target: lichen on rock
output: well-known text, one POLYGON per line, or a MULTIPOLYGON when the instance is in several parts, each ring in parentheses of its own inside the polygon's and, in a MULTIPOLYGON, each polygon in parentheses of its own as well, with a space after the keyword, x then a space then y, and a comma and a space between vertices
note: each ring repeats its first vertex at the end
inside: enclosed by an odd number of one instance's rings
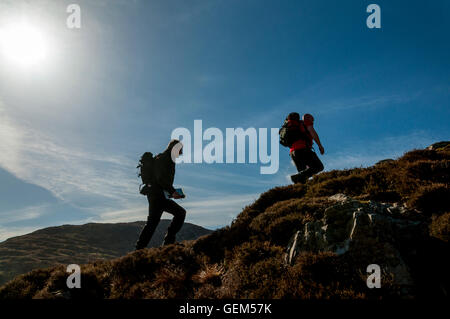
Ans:
POLYGON ((382 247, 384 264, 382 265, 385 272, 391 274, 395 283, 404 286, 412 286, 413 284, 409 270, 402 256, 402 249, 406 248, 409 241, 414 238, 420 238, 419 234, 424 231, 424 223, 420 220, 409 219, 408 216, 417 215, 417 212, 408 211, 406 207, 395 204, 387 204, 370 201, 360 201, 342 194, 337 194, 329 197, 331 205, 326 208, 322 219, 306 223, 303 228, 295 233, 289 243, 285 257, 285 261, 291 265, 295 262, 295 258, 302 252, 332 252, 339 256, 349 252, 356 253, 366 250, 370 250, 372 246, 382 247))

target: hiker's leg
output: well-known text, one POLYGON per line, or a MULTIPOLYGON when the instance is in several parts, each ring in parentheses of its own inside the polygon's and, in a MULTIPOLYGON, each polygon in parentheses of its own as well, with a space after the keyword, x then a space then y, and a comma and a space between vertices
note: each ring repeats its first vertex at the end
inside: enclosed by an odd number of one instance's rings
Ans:
POLYGON ((293 183, 302 183, 306 181, 307 180, 303 177, 302 172, 307 168, 303 149, 292 151, 290 155, 297 169, 298 173, 290 176, 293 183))
POLYGON ((298 172, 300 172, 306 169, 306 163, 304 155, 303 156, 304 150, 302 149, 298 150, 296 150, 290 153, 292 159, 296 167, 298 172))
POLYGON ((154 193, 150 193, 147 197, 149 204, 149 213, 146 224, 142 230, 139 238, 136 244, 136 250, 141 249, 146 247, 150 241, 160 221, 163 211, 163 207, 165 198, 160 196, 160 194, 154 193))
POLYGON ((315 174, 316 174, 324 169, 323 163, 322 163, 317 155, 314 151, 310 150, 310 155, 308 164, 311 174, 311 176, 315 174))
POLYGON ((308 150, 308 153, 305 153, 305 158, 307 162, 308 168, 303 171, 302 174, 308 178, 321 171, 325 168, 315 152, 311 150, 308 150))
POLYGON ((164 241, 164 245, 175 243, 176 235, 183 225, 185 218, 186 214, 186 210, 182 207, 172 200, 166 200, 166 205, 165 203, 164 211, 168 212, 174 216, 170 225, 167 231, 164 241))

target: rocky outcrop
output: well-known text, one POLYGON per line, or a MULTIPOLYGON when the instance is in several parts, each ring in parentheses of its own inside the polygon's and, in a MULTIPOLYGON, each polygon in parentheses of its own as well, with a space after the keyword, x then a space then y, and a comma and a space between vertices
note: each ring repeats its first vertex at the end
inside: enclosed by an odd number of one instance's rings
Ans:
POLYGON ((331 251, 338 255, 356 251, 363 251, 369 247, 376 245, 382 248, 382 253, 386 262, 383 266, 383 271, 393 277, 394 283, 405 287, 413 285, 408 266, 404 261, 402 249, 417 238, 421 238, 426 230, 425 223, 421 220, 420 215, 417 211, 411 211, 404 207, 394 204, 385 204, 372 201, 359 201, 342 194, 338 194, 328 197, 332 205, 325 209, 322 219, 306 223, 303 228, 297 231, 290 241, 284 260, 289 264, 293 264, 296 258, 302 251, 317 252, 331 251))
POLYGON ((450 148, 450 141, 440 141, 442 142, 438 142, 431 145, 426 149, 430 150, 446 149, 450 148))

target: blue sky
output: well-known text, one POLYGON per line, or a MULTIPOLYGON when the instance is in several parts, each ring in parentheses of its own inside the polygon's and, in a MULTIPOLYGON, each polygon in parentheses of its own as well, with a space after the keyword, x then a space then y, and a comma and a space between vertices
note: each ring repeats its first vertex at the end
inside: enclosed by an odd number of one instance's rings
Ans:
MULTIPOLYGON (((147 200, 137 192, 139 183, 135 167, 139 157, 145 151, 160 152, 168 143, 172 130, 181 126, 193 130, 194 119, 202 119, 204 128, 274 128, 279 127, 288 112, 311 113, 316 117, 315 127, 327 152, 322 158, 326 170, 369 166, 384 158, 394 158, 413 148, 423 148, 434 142, 449 139, 450 65, 450 3, 446 1, 293 1, 213 0, 183 1, 166 0, 104 1, 10 1, 0 0, 0 30, 6 22, 24 18, 41 30, 48 41, 48 57, 33 68, 20 67, 0 55, 0 240, 47 226, 93 222, 121 222, 147 219, 147 200), (381 29, 369 29, 366 25, 366 6, 376 2, 381 8, 381 29), (81 6, 82 29, 68 29, 66 7, 73 2, 81 6)), ((289 184, 288 176, 295 172, 286 149, 280 146, 280 169, 276 175, 259 175, 259 164, 178 164, 175 185, 183 187, 188 197, 180 202, 188 210, 187 221, 212 229, 229 224, 238 213, 262 192, 275 186, 289 184)))

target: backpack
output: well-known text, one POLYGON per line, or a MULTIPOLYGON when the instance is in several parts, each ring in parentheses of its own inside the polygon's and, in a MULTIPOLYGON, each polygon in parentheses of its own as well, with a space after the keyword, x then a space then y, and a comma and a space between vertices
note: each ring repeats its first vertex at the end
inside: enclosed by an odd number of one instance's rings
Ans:
POLYGON ((140 186, 140 192, 143 196, 148 194, 149 186, 153 184, 154 182, 154 166, 155 158, 154 158, 152 153, 150 152, 145 152, 141 157, 139 161, 139 163, 137 167, 139 170, 138 176, 142 178, 142 183, 140 186))
POLYGON ((285 120, 282 126, 279 131, 280 140, 280 144, 286 147, 291 147, 292 144, 298 140, 304 140, 309 147, 310 145, 310 135, 303 121, 298 119, 298 121, 303 128, 303 130, 293 130, 288 127, 288 121, 291 114, 295 114, 295 119, 297 119, 298 113, 291 113, 285 120))
POLYGON ((288 119, 286 119, 284 123, 280 129, 279 132, 280 139, 280 143, 282 146, 289 147, 292 145, 292 134, 290 134, 288 127, 288 119))

